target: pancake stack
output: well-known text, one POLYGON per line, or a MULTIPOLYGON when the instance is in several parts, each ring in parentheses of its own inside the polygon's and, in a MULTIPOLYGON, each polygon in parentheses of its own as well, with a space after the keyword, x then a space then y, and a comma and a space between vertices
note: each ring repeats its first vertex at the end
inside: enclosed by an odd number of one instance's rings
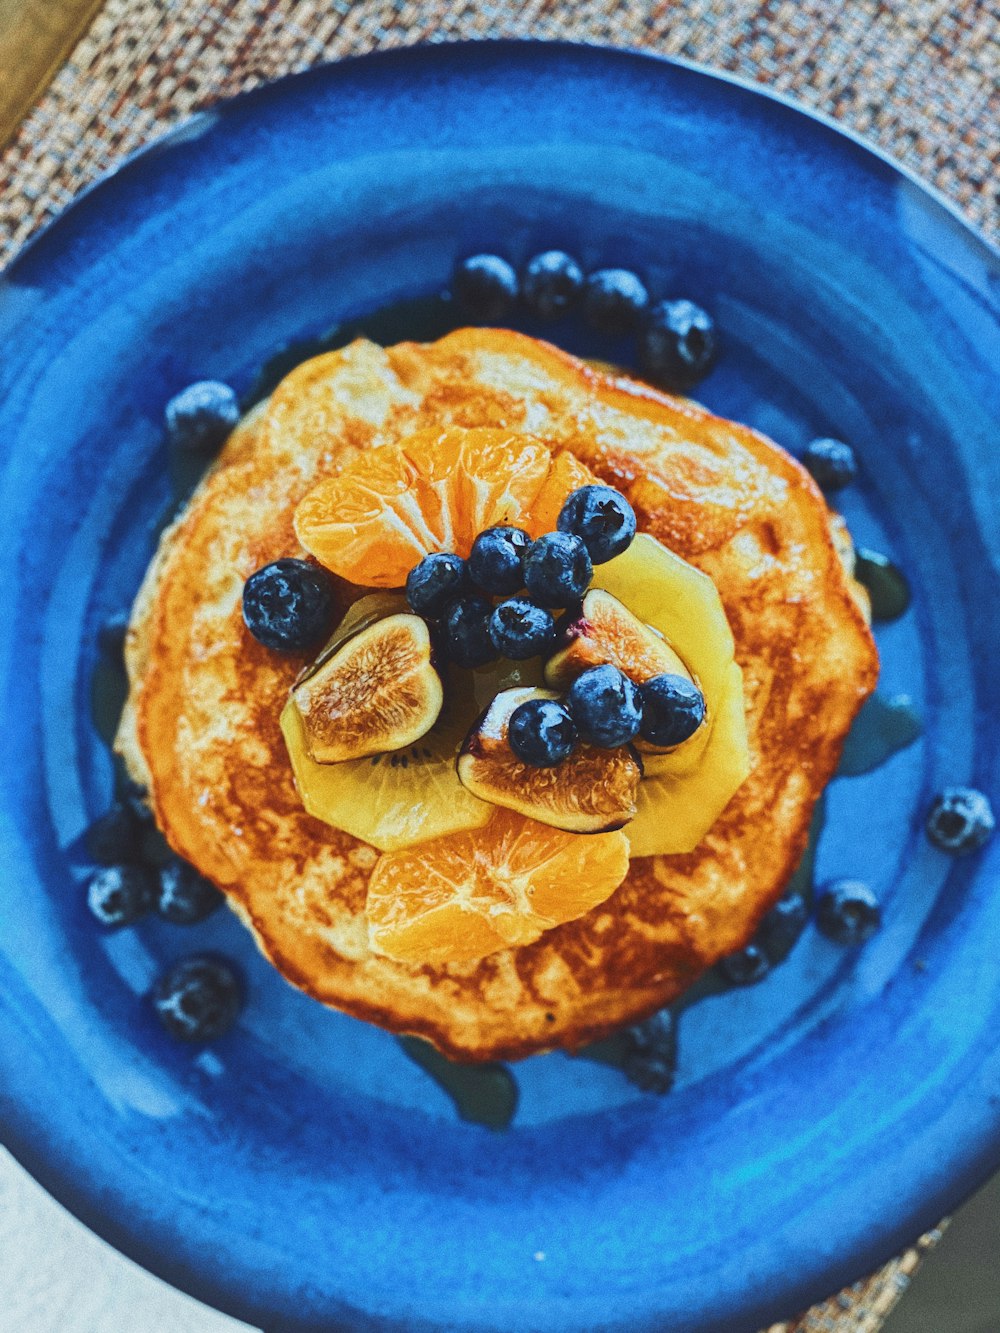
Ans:
MULTIPOLYGON (((813 806, 835 769, 850 723, 877 680, 877 657, 864 612, 864 594, 850 577, 851 549, 814 482, 794 460, 760 434, 630 380, 602 372, 546 344, 508 331, 464 329, 433 344, 382 348, 363 340, 300 365, 236 430, 181 516, 164 534, 135 604, 126 650, 131 691, 116 744, 134 778, 148 788, 156 821, 173 848, 221 888, 269 958, 289 981, 323 1002, 398 1033, 419 1035, 461 1061, 513 1058, 556 1047, 572 1049, 646 1016, 677 996, 719 958, 743 946, 782 891, 805 848, 813 806), (379 852, 307 814, 296 790, 278 719, 303 660, 271 653, 250 636, 240 615, 243 583, 256 569, 280 557, 304 555, 292 529, 295 507, 313 486, 371 449, 439 425, 510 428, 570 450, 599 477, 628 496, 642 529, 713 578, 730 623, 742 672, 752 770, 694 852, 632 859, 626 881, 599 907, 528 944, 461 965, 415 966, 370 951, 365 910, 367 884, 379 852)), ((357 586, 337 585, 343 611, 361 594, 357 586)))

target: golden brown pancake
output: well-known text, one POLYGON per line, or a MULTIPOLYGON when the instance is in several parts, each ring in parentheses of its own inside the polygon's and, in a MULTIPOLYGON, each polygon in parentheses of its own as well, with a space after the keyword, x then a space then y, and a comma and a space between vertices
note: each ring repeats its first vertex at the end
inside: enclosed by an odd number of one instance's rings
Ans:
POLYGON ((608 376, 545 344, 507 331, 465 329, 432 344, 380 348, 363 340, 303 364, 239 427, 181 517, 164 536, 135 606, 126 652, 132 689, 118 744, 136 778, 148 785, 157 820, 172 847, 222 888, 271 961, 289 980, 319 1000, 399 1033, 418 1034, 459 1060, 509 1059, 552 1047, 574 1048, 663 1007, 722 956, 744 945, 781 892, 804 850, 813 804, 834 771, 849 724, 877 678, 877 652, 831 536, 831 516, 813 480, 795 461, 757 432, 629 380, 608 376), (291 527, 296 502, 323 476, 341 470, 362 451, 441 423, 520 429, 574 451, 595 473, 627 494, 643 528, 714 578, 728 615, 744 677, 752 772, 699 847, 690 854, 633 860, 626 881, 601 907, 530 944, 459 966, 410 966, 373 953, 368 949, 364 905, 376 850, 306 814, 297 795, 277 719, 302 660, 268 652, 249 635, 240 617, 242 584, 255 569, 279 557, 302 554, 291 527))

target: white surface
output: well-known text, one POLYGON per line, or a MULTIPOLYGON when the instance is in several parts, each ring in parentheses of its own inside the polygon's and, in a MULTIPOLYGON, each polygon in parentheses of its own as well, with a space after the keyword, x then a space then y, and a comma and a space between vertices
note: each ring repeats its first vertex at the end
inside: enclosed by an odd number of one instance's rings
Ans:
POLYGON ((136 1333, 246 1333, 251 1327, 212 1310, 153 1277, 96 1237, 57 1203, 5 1152, 0 1148, 0 1330, 6 1333, 136 1333))

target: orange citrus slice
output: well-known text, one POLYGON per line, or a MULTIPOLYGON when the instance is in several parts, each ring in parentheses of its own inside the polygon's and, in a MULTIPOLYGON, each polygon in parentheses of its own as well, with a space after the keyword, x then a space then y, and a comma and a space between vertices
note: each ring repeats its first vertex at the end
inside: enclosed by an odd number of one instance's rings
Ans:
POLYGON ((467 557, 477 534, 501 523, 524 527, 534 536, 553 529, 560 507, 571 490, 595 478, 565 449, 554 458, 544 442, 500 428, 423 429, 397 445, 384 445, 366 452, 338 476, 326 478, 303 498, 295 513, 295 530, 301 544, 325 566, 348 581, 370 587, 401 587, 414 564, 433 551, 450 551, 467 557))
POLYGON ((466 963, 503 949, 529 944, 555 925, 581 917, 609 897, 628 874, 628 841, 621 831, 583 837, 546 826, 512 812, 499 810, 484 828, 444 836, 380 856, 369 883, 366 909, 370 944, 374 952, 405 962, 423 964, 466 963))

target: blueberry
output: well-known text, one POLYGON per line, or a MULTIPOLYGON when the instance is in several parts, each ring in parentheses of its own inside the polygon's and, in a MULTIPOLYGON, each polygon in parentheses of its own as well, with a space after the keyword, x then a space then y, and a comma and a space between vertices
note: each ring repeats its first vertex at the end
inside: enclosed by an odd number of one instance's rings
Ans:
POLYGON ((995 827, 995 817, 988 797, 976 788, 954 787, 943 791, 934 799, 927 817, 926 830, 929 840, 940 850, 956 855, 971 853, 983 847, 993 834, 995 827))
POLYGON ((527 264, 522 279, 522 299, 533 313, 545 320, 553 320, 567 313, 577 301, 582 291, 584 280, 583 272, 574 259, 564 252, 557 250, 550 250, 534 256, 527 264))
POLYGON ((452 278, 452 291, 456 300, 468 313, 485 322, 493 322, 508 314, 518 297, 518 280, 515 270, 507 261, 496 255, 488 254, 476 254, 465 259, 456 266, 452 278))
POLYGON ((653 745, 668 747, 677 746, 694 734, 705 718, 705 700, 699 689, 687 678, 678 674, 664 673, 647 680, 639 687, 642 703, 642 720, 639 734, 653 745))
POLYGON ((613 749, 631 741, 639 731, 642 714, 641 696, 635 684, 615 666, 603 665, 588 669, 575 680, 567 695, 567 704, 584 739, 601 748, 613 749))
POLYGON ((208 451, 217 449, 229 435, 240 419, 239 403, 232 387, 217 381, 208 380, 193 383, 169 400, 164 411, 170 441, 178 448, 193 451, 208 451))
POLYGON ((242 1007, 242 985, 234 967, 227 962, 212 955, 192 955, 175 964, 157 982, 151 995, 156 1015, 168 1033, 182 1041, 207 1042, 220 1037, 232 1027, 242 1007))
POLYGON ((554 647, 555 639, 554 621, 551 613, 523 597, 510 599, 501 603, 494 609, 489 622, 489 633, 493 643, 501 656, 514 660, 522 660, 548 653, 554 647))
POLYGON ((584 292, 584 316, 587 323, 599 331, 614 335, 626 334, 638 328, 649 303, 648 291, 636 274, 626 269, 612 268, 595 271, 587 277, 584 292))
POLYGON ((557 520, 558 531, 578 536, 584 542, 593 565, 605 563, 627 549, 635 536, 636 522, 634 511, 626 498, 618 491, 606 485, 592 484, 580 488, 571 493, 564 503, 557 520))
POLYGON ((121 927, 133 924, 153 907, 156 894, 156 883, 154 873, 142 865, 111 865, 100 870, 90 878, 87 889, 87 900, 90 911, 99 922, 108 927, 121 927))
POLYGON ((792 892, 783 897, 764 917, 758 929, 755 941, 764 950, 771 964, 777 964, 786 958, 800 937, 808 918, 808 906, 800 893, 792 892))
POLYGON ((881 925, 881 912, 878 900, 869 886, 860 881, 846 879, 833 882, 825 888, 817 899, 815 913, 818 928, 829 938, 841 945, 859 945, 871 937, 881 925))
POLYGON ((286 652, 302 652, 314 647, 331 632, 333 613, 333 587, 330 575, 324 569, 299 559, 285 558, 263 567, 251 575, 244 586, 242 604, 244 621, 251 634, 267 648, 286 652))
POLYGON ((426 618, 435 619, 441 616, 453 600, 467 590, 468 584, 466 562, 457 555, 449 553, 434 553, 423 558, 409 573, 406 580, 406 595, 410 606, 415 613, 426 618))
POLYGON ((489 600, 475 593, 458 598, 449 606, 444 619, 444 642, 447 656, 460 667, 471 668, 485 665, 496 660, 498 655, 489 633, 488 627, 493 608, 489 600))
POLYGON ((591 560, 584 543, 579 537, 568 533, 557 532, 544 535, 532 542, 524 558, 524 584, 532 598, 541 605, 558 608, 568 607, 581 600, 590 582, 593 570, 591 560))
POLYGON ((662 1010, 643 1022, 625 1029, 627 1048, 621 1069, 627 1080, 644 1091, 660 1094, 670 1091, 676 1074, 677 1052, 676 1025, 670 1010, 662 1010))
POLYGON ((86 832, 85 843, 88 854, 97 864, 108 866, 141 860, 141 847, 143 831, 143 823, 129 802, 115 802, 106 813, 98 818, 86 832))
POLYGON ((111 662, 122 663, 125 641, 130 619, 129 612, 123 611, 108 617, 100 626, 97 633, 97 645, 101 654, 111 662))
POLYGON ((508 743, 515 756, 525 763, 537 767, 551 767, 560 764, 570 755, 577 741, 577 730, 572 717, 564 705, 552 699, 531 699, 514 709, 508 723, 508 743))
POLYGON ((156 907, 160 916, 174 924, 187 925, 198 923, 206 918, 222 904, 224 895, 188 862, 175 859, 162 868, 159 875, 159 889, 156 907))
POLYGON ((831 438, 814 439, 807 445, 802 456, 803 464, 823 491, 839 491, 855 480, 857 473, 857 466, 854 450, 845 442, 831 438))
POLYGON ((760 981, 769 973, 771 965, 767 955, 759 944, 752 942, 743 948, 721 959, 719 963, 719 967, 723 975, 731 984, 741 986, 751 985, 760 981))
POLYGON ((487 529, 478 535, 473 544, 468 563, 469 574, 473 582, 487 593, 502 596, 519 591, 524 586, 523 559, 531 540, 526 532, 516 527, 500 526, 487 529))
POLYGON ((717 349, 715 325, 710 315, 700 307, 687 300, 663 301, 652 307, 639 337, 638 349, 640 365, 647 376, 666 387, 681 390, 691 386, 708 373, 715 361, 717 349))

